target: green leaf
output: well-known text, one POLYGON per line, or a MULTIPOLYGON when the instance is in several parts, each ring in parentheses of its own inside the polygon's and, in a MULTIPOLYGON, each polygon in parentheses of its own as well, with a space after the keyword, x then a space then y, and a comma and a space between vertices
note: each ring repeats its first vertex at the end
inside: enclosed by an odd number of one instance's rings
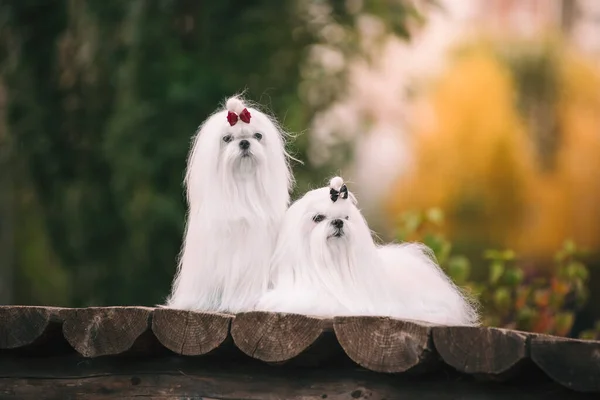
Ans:
POLYGON ((478 283, 471 281, 470 281, 465 284, 465 289, 469 291, 472 295, 476 296, 480 301, 485 290, 487 289, 484 286, 478 283))
POLYGON ((444 221, 444 215, 443 211, 439 208, 432 208, 427 211, 426 216, 427 220, 432 223, 436 225, 442 225, 444 221))
POLYGON ((596 340, 596 332, 593 330, 584 330, 586 331, 582 331, 579 335, 579 339, 586 340, 596 340))
POLYGON ((573 280, 577 279, 581 279, 586 280, 588 275, 586 267, 581 263, 576 261, 572 261, 566 265, 565 270, 565 274, 568 279, 573 280))
POLYGON ((408 236, 416 232, 420 227, 422 223, 422 217, 419 213, 415 212, 408 212, 403 215, 402 219, 404 227, 404 233, 408 236))
POLYGON ((492 249, 489 249, 484 251, 484 258, 487 259, 496 259, 500 257, 500 252, 496 250, 492 249))
POLYGON ((484 251, 484 258, 486 259, 495 260, 510 261, 515 259, 516 255, 514 251, 512 250, 505 250, 501 251, 492 249, 487 249, 489 250, 484 251))
POLYGON ((563 246, 564 249, 567 254, 571 255, 575 253, 577 249, 576 245, 574 241, 570 239, 569 239, 567 240, 566 240, 563 246))
POLYGON ((498 310, 503 314, 507 313, 510 309, 512 304, 510 291, 507 288, 501 287, 495 291, 494 296, 494 304, 498 310))
POLYGON ((580 279, 586 282, 589 277, 589 273, 587 267, 582 263, 575 261, 569 263, 566 267, 566 274, 568 278, 573 279, 580 279))
POLYGON ((493 261, 490 267, 489 280, 489 282, 493 285, 495 285, 503 275, 505 268, 504 264, 500 261, 493 261))
POLYGON ((537 317, 538 314, 537 311, 530 307, 526 306, 517 311, 516 315, 517 329, 524 330, 528 331, 532 329, 534 321, 537 317))
POLYGON ((439 235, 431 234, 429 233, 424 236, 423 243, 431 249, 434 253, 439 262, 442 257, 446 256, 445 250, 448 246, 446 241, 439 235))
POLYGON ((573 325, 574 321, 574 314, 569 311, 561 312, 556 315, 554 320, 555 328, 556 332, 561 335, 567 335, 571 329, 573 325))
POLYGON ((437 256, 438 262, 443 265, 445 265, 447 260, 450 255, 452 247, 451 243, 448 241, 444 241, 438 255, 437 256))
POLYGON ((502 282, 508 286, 511 287, 515 287, 519 285, 523 280, 524 274, 523 272, 520 268, 514 267, 507 269, 503 277, 502 282))
POLYGON ((515 259, 516 257, 516 253, 512 250, 504 250, 501 254, 502 259, 506 261, 511 261, 515 259))
POLYGON ((469 277, 471 268, 469 260, 463 256, 454 256, 449 259, 448 264, 448 273, 455 283, 459 285, 462 285, 466 283, 469 277))

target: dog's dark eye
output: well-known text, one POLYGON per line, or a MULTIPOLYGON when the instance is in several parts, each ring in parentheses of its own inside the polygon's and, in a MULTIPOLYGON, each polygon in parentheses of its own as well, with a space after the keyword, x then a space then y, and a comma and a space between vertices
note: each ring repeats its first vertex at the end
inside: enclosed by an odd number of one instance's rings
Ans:
POLYGON ((345 219, 348 220, 349 218, 349 216, 346 216, 345 219))
POLYGON ((321 214, 318 214, 313 217, 313 221, 316 223, 318 223, 324 220, 325 218, 325 216, 321 214))
POLYGON ((257 132, 257 133, 254 134, 254 138, 259 141, 261 140, 263 136, 262 134, 257 132))
POLYGON ((233 140, 233 136, 230 134, 227 135, 223 137, 223 141, 227 143, 231 142, 233 140))

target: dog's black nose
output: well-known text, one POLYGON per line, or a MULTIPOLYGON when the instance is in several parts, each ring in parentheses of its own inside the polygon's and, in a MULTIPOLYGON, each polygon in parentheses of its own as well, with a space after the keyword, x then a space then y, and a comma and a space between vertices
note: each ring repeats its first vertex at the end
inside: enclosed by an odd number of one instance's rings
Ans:
POLYGON ((340 229, 342 228, 344 224, 343 220, 339 219, 336 219, 331 222, 331 223, 334 227, 340 229))
POLYGON ((250 143, 249 141, 244 139, 239 142, 239 145, 242 150, 246 150, 250 147, 250 143))

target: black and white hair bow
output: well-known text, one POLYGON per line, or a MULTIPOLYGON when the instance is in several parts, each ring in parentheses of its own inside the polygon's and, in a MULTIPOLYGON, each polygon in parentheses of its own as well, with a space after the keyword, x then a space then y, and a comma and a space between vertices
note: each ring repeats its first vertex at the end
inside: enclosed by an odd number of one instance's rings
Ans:
POLYGON ((332 201, 332 202, 336 202, 340 196, 343 200, 348 198, 348 190, 345 184, 344 184, 340 187, 339 191, 333 188, 330 189, 330 197, 332 201))

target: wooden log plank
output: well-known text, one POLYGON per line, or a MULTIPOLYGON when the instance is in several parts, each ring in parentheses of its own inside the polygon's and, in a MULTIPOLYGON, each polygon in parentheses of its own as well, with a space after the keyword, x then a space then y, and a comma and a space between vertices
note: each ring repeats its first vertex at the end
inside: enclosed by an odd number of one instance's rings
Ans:
POLYGON ((505 400, 511 398, 522 400, 580 400, 594 400, 579 393, 561 391, 547 384, 537 384, 530 387, 519 387, 503 386, 495 388, 486 387, 476 383, 437 381, 415 383, 406 381, 402 387, 375 379, 356 381, 352 377, 340 378, 336 382, 322 381, 316 375, 312 380, 289 377, 285 379, 253 374, 223 377, 207 374, 202 376, 149 374, 141 376, 135 375, 111 375, 82 378, 10 379, 0 379, 0 397, 19 399, 138 399, 142 398, 178 400, 185 399, 208 400, 230 399, 241 400, 378 400, 406 399, 413 400, 505 400))
POLYGON ((58 308, 54 307, 20 306, 0 306, 0 349, 19 349, 31 345, 43 336, 49 329, 51 324, 55 323, 58 324, 62 323, 62 318, 69 309, 58 308))
POLYGON ((561 338, 545 335, 537 335, 531 339, 531 358, 549 377, 568 388, 581 392, 600 393, 600 341, 591 341, 561 338))
POLYGON ((321 338, 327 330, 331 330, 331 320, 295 314, 257 312, 238 313, 231 323, 231 332, 235 345, 243 352, 251 357, 267 362, 282 362, 290 360, 304 352, 321 338))
POLYGON ((502 380, 507 379, 515 375, 524 364, 529 360, 528 347, 528 334, 521 332, 497 328, 477 327, 440 327, 433 327, 433 339, 436 350, 446 364, 451 366, 460 372, 471 374, 478 374, 489 375, 502 380))
POLYGON ((8 373, 4 373, 0 362, 0 398, 47 399, 103 399, 144 398, 175 399, 187 398, 202 399, 298 399, 325 399, 329 400, 348 399, 390 400, 395 399, 446 400, 454 399, 473 400, 477 399, 498 400, 514 397, 521 400, 538 399, 552 400, 567 399, 584 399, 589 397, 569 390, 549 380, 542 382, 528 382, 521 385, 504 385, 475 381, 467 377, 443 374, 431 374, 419 376, 380 374, 358 368, 301 368, 271 367, 245 357, 240 363, 222 363, 209 360, 210 356, 198 358, 172 356, 165 358, 135 358, 115 356, 91 359, 57 357, 23 360, 15 360, 8 373))
POLYGON ((229 334, 230 324, 234 316, 224 314, 196 312, 163 308, 159 308, 153 311, 152 324, 152 331, 161 344, 170 350, 178 354, 193 356, 206 354, 219 347, 227 338, 229 334))
POLYGON ((129 350, 137 339, 150 328, 150 316, 153 309, 145 307, 90 307, 92 308, 74 309, 65 319, 63 325, 63 333, 65 338, 76 351, 86 357, 94 357, 119 354, 129 350))
POLYGON ((436 368, 438 364, 431 337, 432 326, 425 323, 399 320, 385 317, 378 317, 363 316, 359 317, 335 317, 334 322, 334 329, 337 339, 348 356, 356 363, 372 371, 390 373, 396 373, 410 371, 419 372, 436 368))

